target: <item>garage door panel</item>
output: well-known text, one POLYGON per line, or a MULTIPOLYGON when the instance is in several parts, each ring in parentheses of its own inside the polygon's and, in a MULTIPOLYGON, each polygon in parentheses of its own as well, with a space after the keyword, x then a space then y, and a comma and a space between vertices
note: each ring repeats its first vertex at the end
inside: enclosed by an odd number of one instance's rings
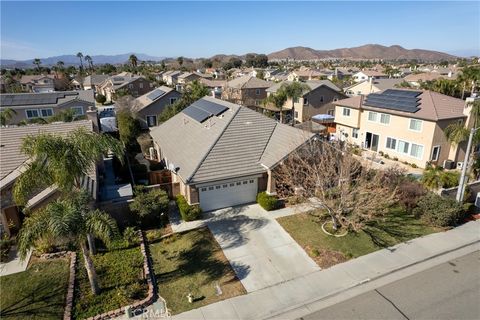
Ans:
POLYGON ((248 179, 232 181, 214 185, 206 186, 200 188, 200 206, 204 212, 222 208, 253 202, 256 200, 257 190, 258 185, 257 182, 257 177, 252 179, 248 179))

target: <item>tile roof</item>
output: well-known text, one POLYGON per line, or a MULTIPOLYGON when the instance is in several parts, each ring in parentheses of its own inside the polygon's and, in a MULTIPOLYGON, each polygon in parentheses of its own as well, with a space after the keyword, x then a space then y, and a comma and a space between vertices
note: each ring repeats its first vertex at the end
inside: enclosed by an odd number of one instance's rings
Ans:
MULTIPOLYGON (((412 113, 363 105, 361 109, 377 111, 402 116, 427 120, 432 121, 436 121, 448 119, 453 119, 467 117, 463 112, 465 105, 465 101, 459 99, 431 91, 423 91, 419 96, 420 100, 419 111, 412 113)), ((353 97, 337 101, 335 105, 349 107, 359 109, 363 97, 359 96, 353 97)))
POLYGON ((298 146, 313 136, 301 130, 279 123, 248 108, 210 97, 206 97, 201 100, 226 106, 228 110, 218 117, 214 117, 202 123, 198 123, 181 112, 158 127, 151 129, 151 134, 154 140, 160 147, 162 156, 179 168, 178 173, 183 180, 188 183, 197 183, 215 181, 265 172, 266 167, 272 167, 298 146))
POLYGON ((65 134, 77 128, 82 127, 88 130, 93 130, 93 126, 91 120, 78 121, 61 123, 55 123, 43 125, 32 125, 13 127, 0 127, 0 137, 1 141, 0 148, 0 180, 4 178, 18 168, 27 161, 27 157, 20 150, 23 138, 27 137, 29 135, 35 135, 41 133, 46 133, 65 134))
POLYGON ((153 89, 153 90, 135 99, 135 101, 134 110, 138 112, 139 111, 145 108, 154 102, 171 92, 174 91, 171 87, 162 86, 161 87, 153 89), (150 96, 154 91, 158 91, 159 95, 155 99, 151 99, 152 96, 150 96))
POLYGON ((90 75, 84 78, 83 84, 84 86, 87 85, 89 86, 94 85, 98 85, 102 83, 104 81, 109 78, 109 75, 90 75))
POLYGON ((256 88, 266 88, 270 87, 273 83, 258 78, 250 75, 244 75, 246 76, 239 77, 230 81, 227 82, 227 86, 231 88, 241 89, 256 88))
MULTIPOLYGON (((307 92, 309 92, 314 90, 320 87, 325 86, 330 88, 340 93, 341 89, 339 88, 329 80, 309 80, 307 81, 301 83, 303 83, 310 87, 310 91, 307 92)), ((293 82, 291 81, 284 81, 275 84, 267 89, 268 90, 265 91, 274 93, 284 84, 289 84, 293 82)))
POLYGON ((42 93, 27 93, 5 94, 0 94, 0 108, 4 108, 7 107, 15 109, 16 107, 35 106, 41 106, 56 107, 69 101, 78 100, 89 102, 93 105, 95 104, 93 90, 83 90, 79 91, 65 91, 42 93))

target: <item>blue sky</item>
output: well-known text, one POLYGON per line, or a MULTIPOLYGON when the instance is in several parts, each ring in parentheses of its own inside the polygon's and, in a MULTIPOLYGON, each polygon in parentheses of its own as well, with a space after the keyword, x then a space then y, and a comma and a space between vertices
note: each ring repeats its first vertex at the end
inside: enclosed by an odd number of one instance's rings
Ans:
POLYGON ((1 58, 6 59, 27 59, 37 57, 42 58, 81 51, 90 55, 135 52, 158 56, 170 56, 207 57, 217 53, 240 54, 251 52, 267 53, 293 46, 305 46, 317 49, 330 49, 355 46, 371 43, 387 45, 398 44, 409 49, 416 48, 429 49, 459 54, 480 54, 480 2, 267 2, 83 2, 9 2, 1 1, 1 58))

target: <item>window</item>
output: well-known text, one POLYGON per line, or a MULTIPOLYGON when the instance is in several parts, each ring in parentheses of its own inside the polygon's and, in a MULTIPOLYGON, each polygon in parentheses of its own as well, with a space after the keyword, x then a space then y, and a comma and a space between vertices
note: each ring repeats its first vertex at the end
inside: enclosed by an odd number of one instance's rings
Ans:
POLYGON ((49 108, 47 109, 41 109, 41 116, 44 117, 49 117, 53 116, 53 109, 49 108))
POLYGON ((224 185, 221 187, 226 188, 229 186, 227 184, 222 184, 224 185))
POLYGON ((249 183, 254 183, 254 180, 249 180, 249 183))
POLYGON ((375 112, 371 112, 371 110, 368 114, 368 120, 374 122, 378 121, 377 120, 377 113, 375 112))
POLYGON ((207 189, 212 190, 214 190, 214 188, 215 187, 211 186, 207 189))
POLYGON ((152 127, 157 125, 157 117, 155 116, 147 116, 146 119, 147 119, 147 123, 148 127, 152 127))
POLYGON ((139 84, 139 88, 142 89, 143 89, 143 83, 140 82, 139 84))
POLYGON ((346 117, 350 116, 350 110, 349 108, 345 108, 344 106, 343 111, 343 116, 348 116, 346 117))
POLYGON ((28 109, 27 111, 26 109, 26 114, 27 118, 35 118, 39 117, 39 114, 37 109, 28 109))
POLYGON ((243 184, 248 184, 248 181, 243 181, 243 184))
POLYGON ((324 100, 324 96, 320 96, 320 102, 323 102, 324 100))
POLYGON ((422 120, 414 119, 410 119, 409 128, 410 130, 415 131, 421 131, 422 129, 422 120))
POLYGON ((390 122, 390 115, 386 114, 381 114, 380 117, 380 123, 385 124, 389 124, 390 122))
POLYGON ((409 143, 401 140, 398 140, 397 152, 405 154, 408 154, 409 148, 409 143))
POLYGON ((174 104, 177 100, 177 98, 170 98, 170 104, 174 104))
POLYGON ((423 146, 415 144, 412 143, 411 149, 410 151, 410 155, 413 157, 420 159, 423 157, 423 146))
POLYGON ((206 188, 201 188, 201 191, 206 191, 208 189, 206 188))
POLYGON ((219 185, 215 186, 215 189, 220 189, 221 187, 222 186, 219 185))
POLYGON ((396 146, 397 140, 393 138, 387 137, 386 143, 386 147, 387 149, 396 150, 396 146))
POLYGON ((230 183, 229 187, 230 186, 231 187, 235 186, 235 183, 230 183))
POLYGON ((255 92, 256 95, 260 95, 260 89, 256 89, 255 92))
POLYGON ((236 185, 241 185, 241 182, 236 182, 236 185))
POLYGON ((335 110, 333 109, 329 109, 327 112, 328 115, 334 116, 334 114, 335 110))
POLYGON ((299 112, 295 111, 295 116, 294 114, 295 118, 298 118, 298 113, 299 112))
POLYGON ((308 99, 306 98, 303 99, 303 104, 306 105, 308 105, 308 99))
POLYGON ((82 115, 84 114, 83 107, 73 107, 70 109, 74 110, 76 115, 82 115))
POLYGON ((440 150, 440 146, 435 146, 432 148, 432 152, 431 159, 433 161, 437 161, 439 157, 440 150))
POLYGON ((352 138, 358 138, 359 134, 359 129, 357 128, 353 128, 352 131, 352 138))

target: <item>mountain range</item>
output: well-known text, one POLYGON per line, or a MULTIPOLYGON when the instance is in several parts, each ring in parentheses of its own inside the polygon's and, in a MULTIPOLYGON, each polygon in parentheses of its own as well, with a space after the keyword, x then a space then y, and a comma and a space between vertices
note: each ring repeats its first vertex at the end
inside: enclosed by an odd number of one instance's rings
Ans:
MULTIPOLYGON (((348 48, 343 48, 331 50, 318 50, 306 47, 292 47, 268 54, 269 59, 285 59, 306 60, 329 59, 373 59, 396 60, 405 59, 410 60, 415 59, 423 61, 429 61, 452 60, 457 58, 456 56, 441 52, 429 50, 417 49, 406 49, 398 45, 386 46, 375 44, 368 44, 363 46, 348 48)), ((95 55, 91 56, 94 64, 106 64, 104 63, 117 64, 126 63, 131 53, 114 55, 95 55)), ((62 55, 45 58, 41 58, 42 65, 47 66, 55 65, 58 61, 62 61, 67 65, 79 65, 79 59, 74 55, 62 55)), ((0 63, 2 67, 16 67, 20 68, 33 67, 33 59, 25 60, 0 59, 0 63)), ((161 61, 166 57, 158 57, 140 53, 135 53, 139 61, 161 61)), ((243 58, 246 55, 231 55, 219 54, 212 57, 221 61, 226 61, 232 57, 243 58)))

